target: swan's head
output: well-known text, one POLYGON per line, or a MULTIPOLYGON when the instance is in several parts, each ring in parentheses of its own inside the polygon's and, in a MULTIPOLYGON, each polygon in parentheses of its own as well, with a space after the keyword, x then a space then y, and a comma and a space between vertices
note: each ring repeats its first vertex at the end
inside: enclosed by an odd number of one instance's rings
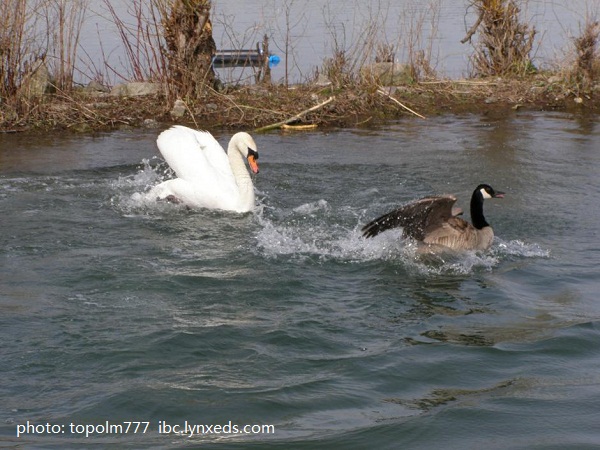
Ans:
POLYGON ((496 191, 489 185, 485 184, 480 184, 476 189, 476 193, 478 190, 483 199, 498 198, 503 198, 504 196, 504 192, 496 191))
POLYGON ((244 132, 239 132, 234 135, 232 139, 232 143, 234 144, 236 149, 247 159, 251 171, 255 174, 259 172, 259 169, 257 161, 259 157, 257 150, 257 147, 252 137, 248 133, 244 132))

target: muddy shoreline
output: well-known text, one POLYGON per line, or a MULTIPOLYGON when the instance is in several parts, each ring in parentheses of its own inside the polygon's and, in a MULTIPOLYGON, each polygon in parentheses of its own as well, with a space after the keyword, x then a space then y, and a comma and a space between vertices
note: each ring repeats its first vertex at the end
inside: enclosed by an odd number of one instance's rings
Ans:
POLYGON ((538 75, 522 80, 495 78, 424 82, 392 87, 380 87, 369 85, 356 85, 335 89, 330 86, 300 85, 289 88, 271 85, 255 85, 230 88, 223 92, 209 90, 202 97, 184 102, 185 110, 181 116, 173 117, 173 102, 161 94, 140 96, 100 96, 82 92, 69 95, 47 94, 25 115, 18 117, 0 109, 0 133, 66 131, 75 133, 112 130, 127 127, 156 126, 160 124, 182 123, 202 129, 235 129, 254 130, 288 120, 290 125, 311 125, 318 128, 371 126, 405 118, 417 119, 446 114, 501 114, 505 112, 522 110, 553 111, 594 114, 600 113, 600 83, 583 94, 555 77, 538 75), (290 121, 296 114, 304 112, 298 120, 290 121), (322 108, 317 106, 331 98, 322 108))

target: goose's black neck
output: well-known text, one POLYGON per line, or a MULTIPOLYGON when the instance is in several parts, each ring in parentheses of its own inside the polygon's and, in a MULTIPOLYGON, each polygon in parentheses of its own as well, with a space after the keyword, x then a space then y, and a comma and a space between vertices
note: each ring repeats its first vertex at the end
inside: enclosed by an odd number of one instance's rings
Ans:
POLYGON ((473 192, 470 204, 470 209, 471 219, 473 226, 477 229, 481 229, 485 227, 489 226, 483 214, 483 205, 484 201, 483 196, 479 188, 473 192))

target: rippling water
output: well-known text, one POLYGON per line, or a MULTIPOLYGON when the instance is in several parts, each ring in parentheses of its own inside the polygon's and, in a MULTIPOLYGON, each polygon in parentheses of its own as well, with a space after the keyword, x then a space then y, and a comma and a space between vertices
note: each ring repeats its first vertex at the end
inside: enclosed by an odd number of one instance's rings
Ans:
POLYGON ((190 212, 176 206, 142 203, 135 195, 169 175, 154 146, 157 130, 126 131, 94 136, 0 136, 0 212, 2 219, 0 266, 1 443, 30 448, 101 447, 111 443, 134 448, 194 447, 202 444, 249 448, 597 448, 600 393, 599 277, 600 123, 596 117, 543 113, 517 113, 507 117, 441 117, 424 121, 408 120, 377 129, 258 135, 261 172, 255 180, 259 207, 255 214, 241 215, 204 211, 190 212), (414 246, 392 231, 367 241, 359 236, 362 224, 399 204, 431 193, 456 193, 464 209, 475 185, 484 181, 507 193, 504 199, 485 202, 485 214, 498 236, 489 252, 425 259, 415 256, 414 246), (187 423, 209 425, 274 425, 275 434, 214 433, 189 437, 165 433, 165 426, 187 423), (146 431, 101 433, 107 421, 114 425, 132 421, 149 422, 146 431), (29 423, 29 432, 17 437, 15 432, 29 423), (83 426, 98 425, 87 438, 83 426), (44 425, 63 427, 51 434, 44 425))

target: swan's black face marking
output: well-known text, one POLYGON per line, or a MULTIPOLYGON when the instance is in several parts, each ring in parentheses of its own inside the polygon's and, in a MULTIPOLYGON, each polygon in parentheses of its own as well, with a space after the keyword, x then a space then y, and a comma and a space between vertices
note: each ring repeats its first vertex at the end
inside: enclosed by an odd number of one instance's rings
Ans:
POLYGON ((248 147, 248 153, 247 158, 251 171, 255 174, 259 173, 259 168, 257 162, 257 161, 259 157, 258 152, 248 147))

